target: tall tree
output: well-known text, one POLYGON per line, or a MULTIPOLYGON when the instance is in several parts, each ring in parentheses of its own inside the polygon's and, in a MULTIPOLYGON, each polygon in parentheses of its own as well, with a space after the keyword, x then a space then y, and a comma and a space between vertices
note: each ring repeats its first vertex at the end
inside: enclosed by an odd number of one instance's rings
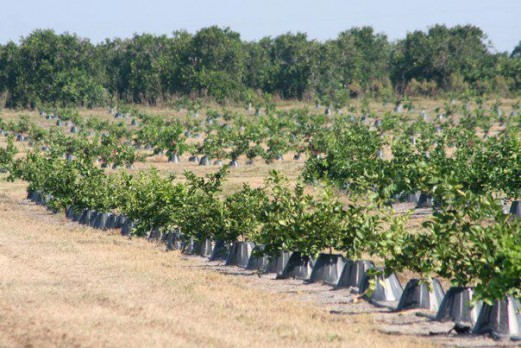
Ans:
POLYGON ((297 98, 301 99, 309 89, 314 66, 315 62, 313 61, 314 55, 311 54, 316 42, 307 40, 307 35, 303 33, 291 34, 293 33, 286 33, 275 38, 271 51, 271 57, 274 67, 274 71, 275 90, 279 93, 282 98, 297 98))
POLYGON ((234 98, 238 97, 243 86, 244 65, 244 52, 239 33, 233 31, 229 28, 222 29, 216 26, 202 29, 196 33, 192 40, 187 59, 191 67, 190 78, 193 78, 193 87, 199 94, 212 96, 219 101, 223 101, 227 98, 234 98))
POLYGON ((426 32, 418 31, 408 33, 405 39, 398 42, 392 55, 391 63, 393 67, 392 72, 392 80, 402 92, 411 79, 422 80, 431 80, 436 81, 438 85, 444 88, 449 88, 453 75, 458 74, 471 84, 480 80, 482 69, 487 66, 486 58, 490 55, 485 44, 486 36, 480 28, 470 25, 448 28, 443 25, 436 25, 426 32))
POLYGON ((98 60, 95 53, 95 48, 89 41, 67 33, 60 35, 55 34, 53 30, 36 30, 27 37, 22 39, 17 54, 10 54, 14 67, 10 71, 14 76, 10 77, 13 84, 8 105, 13 106, 34 107, 39 104, 95 106, 104 102, 104 90, 101 84, 100 70, 97 64, 98 60))
POLYGON ((339 65, 344 85, 348 85, 354 82, 360 83, 363 88, 367 88, 372 79, 382 80, 387 75, 389 62, 390 47, 387 38, 384 34, 376 34, 372 27, 365 26, 360 28, 354 28, 340 33, 336 41, 341 53, 339 65))

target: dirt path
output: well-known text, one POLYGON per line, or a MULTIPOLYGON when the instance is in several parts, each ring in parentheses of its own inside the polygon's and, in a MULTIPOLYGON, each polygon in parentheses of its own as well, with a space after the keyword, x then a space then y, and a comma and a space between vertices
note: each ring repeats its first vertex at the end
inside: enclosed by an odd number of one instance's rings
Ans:
POLYGON ((186 259, 176 252, 165 253, 160 247, 143 240, 128 240, 116 234, 103 233, 68 222, 60 215, 55 215, 24 200, 24 186, 0 183, 0 347, 61 346, 227 346, 394 346, 425 345, 420 339, 391 337, 377 332, 369 315, 353 316, 340 316, 331 314, 312 303, 297 301, 289 295, 272 293, 260 287, 252 286, 252 277, 233 277, 200 267, 200 262, 186 259))

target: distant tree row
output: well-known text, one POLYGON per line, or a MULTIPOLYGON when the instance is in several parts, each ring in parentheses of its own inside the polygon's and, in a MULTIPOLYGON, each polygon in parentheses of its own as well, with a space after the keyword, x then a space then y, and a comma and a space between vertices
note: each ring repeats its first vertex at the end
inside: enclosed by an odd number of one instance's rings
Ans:
POLYGON ((227 28, 212 27, 204 28, 193 34, 183 31, 175 31, 171 37, 146 34, 136 35, 130 39, 114 39, 95 45, 88 40, 69 33, 58 35, 53 30, 37 30, 17 43, 11 42, 0 46, 0 104, 9 107, 35 107, 41 105, 67 106, 72 105, 91 107, 113 104, 120 101, 155 105, 167 103, 173 98, 182 96, 210 98, 219 102, 232 101, 254 103, 264 95, 276 96, 282 99, 298 99, 311 100, 330 105, 341 99, 363 95, 391 98, 405 96, 432 96, 448 92, 481 94, 486 93, 509 94, 518 93, 521 88, 521 43, 510 53, 492 53, 486 43, 486 36, 480 28, 471 25, 450 27, 436 25, 426 32, 416 31, 395 42, 389 42, 386 35, 377 33, 370 27, 354 28, 340 33, 336 39, 323 42, 311 40, 303 33, 288 33, 273 38, 267 37, 255 42, 241 41, 240 34, 227 28))

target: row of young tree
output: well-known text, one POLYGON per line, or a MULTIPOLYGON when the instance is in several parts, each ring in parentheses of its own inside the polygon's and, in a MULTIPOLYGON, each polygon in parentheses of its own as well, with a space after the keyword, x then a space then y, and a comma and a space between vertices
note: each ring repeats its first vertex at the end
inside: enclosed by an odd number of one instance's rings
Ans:
MULTIPOLYGON (((434 118, 422 111, 416 120, 411 114, 391 112, 376 115, 366 103, 360 110, 350 109, 349 114, 317 115, 306 109, 278 110, 267 103, 266 115, 250 118, 225 110, 205 110, 206 119, 190 116, 183 120, 136 113, 133 109, 115 111, 115 123, 94 118, 83 119, 73 110, 58 110, 59 119, 41 113, 57 124, 47 129, 32 123, 28 117, 0 121, 0 133, 8 136, 8 146, 0 151, 0 170, 9 171, 11 178, 28 181, 30 192, 45 193, 47 206, 54 210, 83 215, 94 211, 96 216, 111 213, 128 218, 134 235, 154 237, 180 231, 184 245, 194 241, 202 245, 208 240, 230 243, 240 240, 263 246, 262 252, 272 258, 284 252, 295 252, 305 264, 321 253, 327 256, 340 251, 347 259, 376 258, 383 260, 385 269, 371 271, 369 276, 384 277, 406 269, 418 275, 422 284, 436 284, 432 277, 444 277, 460 289, 474 287, 474 299, 491 303, 507 296, 521 297, 520 259, 521 221, 503 211, 499 198, 520 199, 521 143, 518 136, 521 123, 517 102, 507 114, 498 100, 489 108, 479 98, 462 102, 448 101, 434 118), (303 175, 315 188, 298 181, 293 187, 281 174, 273 171, 262 188, 245 187, 225 195, 222 190, 228 167, 204 178, 185 171, 184 180, 174 180, 156 170, 108 173, 102 168, 107 164, 130 164, 144 154, 135 147, 145 147, 157 154, 180 155, 191 148, 190 134, 202 135, 195 150, 210 157, 235 159, 258 148, 267 162, 288 151, 305 152, 307 158, 303 175), (433 215, 423 226, 412 229, 404 227, 409 215, 396 214, 390 207, 400 195, 418 191, 434 197, 433 215), (20 141, 29 136, 30 146, 24 156, 18 155, 14 141, 15 133, 20 141), (60 124, 66 120, 74 122, 75 134, 65 134, 60 124), (348 196, 349 204, 343 203, 338 187, 348 196)), ((411 111, 415 105, 407 103, 403 106, 411 111)))
POLYGON ((367 108, 361 116, 339 114, 331 116, 313 114, 307 109, 276 110, 255 118, 247 118, 239 113, 207 109, 205 119, 189 116, 184 119, 170 120, 160 116, 137 114, 129 124, 129 117, 111 122, 94 118, 82 119, 77 112, 64 110, 56 123, 73 122, 70 127, 52 126, 48 130, 32 122, 25 116, 18 120, 0 121, 0 133, 31 139, 31 145, 55 156, 79 157, 99 163, 104 167, 129 167, 151 155, 166 155, 169 161, 176 163, 187 153, 191 154, 189 161, 207 165, 213 163, 221 165, 228 159, 232 165, 254 164, 257 158, 261 158, 268 164, 292 153, 294 161, 307 158, 302 175, 307 182, 326 181, 341 189, 351 192, 363 192, 369 189, 388 199, 398 196, 421 192, 432 196, 435 187, 447 179, 478 195, 491 192, 505 199, 521 199, 521 143, 518 136, 521 123, 517 103, 509 116, 502 111, 498 101, 488 110, 478 99, 476 107, 446 103, 444 111, 431 121, 425 111, 416 119, 408 115, 389 112, 379 118, 367 108), (497 135, 491 132, 492 126, 496 127, 497 135), (458 111, 458 118, 452 115, 458 111), (484 137, 476 133, 483 132, 484 137))
POLYGON ((384 202, 369 191, 362 196, 352 196, 350 205, 345 206, 331 189, 319 190, 313 194, 307 193, 305 185, 299 181, 294 187, 278 172, 272 171, 264 186, 256 189, 245 184, 239 191, 223 196, 222 187, 228 168, 224 167, 206 177, 199 177, 190 172, 185 172, 185 181, 174 181, 172 176, 164 177, 155 169, 130 174, 124 171, 109 175, 82 157, 69 162, 62 158, 33 151, 25 159, 11 160, 9 167, 12 179, 18 178, 29 182, 29 192, 45 192, 47 206, 56 211, 71 210, 75 213, 90 210, 122 214, 133 222, 132 234, 138 236, 157 236, 177 229, 182 231, 184 243, 194 240, 201 244, 208 240, 218 240, 229 244, 241 240, 263 245, 262 253, 275 258, 283 252, 297 252, 305 259, 313 259, 320 253, 342 252, 348 259, 355 260, 370 256, 384 260, 386 275, 406 269, 420 275, 421 281, 430 283, 431 277, 440 276, 450 280, 455 287, 475 287, 474 301, 482 300, 489 304, 509 296, 521 299, 521 280, 519 273, 521 220, 511 218, 503 213, 497 199, 488 194, 478 195, 447 182, 436 187, 444 203, 421 228, 412 230, 404 226, 409 216, 396 214, 385 206, 384 202))
POLYGON ((136 35, 130 39, 115 39, 96 44, 72 34, 57 34, 51 30, 37 30, 17 43, 11 42, 0 46, 0 93, 2 104, 11 107, 33 107, 45 105, 74 105, 92 107, 115 103, 119 101, 152 104, 164 104, 180 96, 209 97, 219 102, 232 101, 255 104, 260 96, 275 95, 283 99, 306 99, 329 105, 347 98, 367 94, 393 99, 397 95, 435 95, 441 92, 502 93, 516 93, 521 87, 521 44, 510 53, 493 53, 486 40, 486 36, 480 28, 469 25, 449 28, 443 25, 435 25, 426 32, 420 31, 411 32, 402 40, 390 42, 385 34, 375 33, 371 27, 354 28, 340 33, 336 39, 323 42, 309 39, 305 33, 289 33, 252 42, 242 41, 239 33, 228 28, 206 27, 193 34, 177 30, 171 37, 146 34, 136 35))

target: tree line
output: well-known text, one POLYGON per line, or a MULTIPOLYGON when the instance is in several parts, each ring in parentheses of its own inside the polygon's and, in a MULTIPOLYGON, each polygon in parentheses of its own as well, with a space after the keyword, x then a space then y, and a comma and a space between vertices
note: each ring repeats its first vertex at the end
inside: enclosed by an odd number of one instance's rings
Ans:
POLYGON ((391 42, 385 34, 377 33, 370 27, 353 28, 340 33, 336 39, 321 42, 309 39, 305 33, 288 33, 275 37, 267 37, 251 42, 242 40, 239 33, 215 26, 204 28, 193 34, 183 31, 175 31, 171 36, 142 34, 126 39, 114 38, 95 45, 87 39, 69 33, 57 34, 52 30, 36 30, 16 43, 12 41, 0 47, 0 106, 32 108, 44 105, 93 107, 115 104, 120 102, 156 105, 164 105, 180 98, 206 98, 222 103, 227 102, 256 103, 271 98, 309 100, 326 105, 340 104, 351 98, 362 96, 380 97, 392 100, 406 96, 435 96, 442 93, 496 94, 505 95, 516 94, 521 88, 521 43, 510 52, 495 53, 491 51, 485 34, 480 28, 471 25, 450 27, 436 25, 425 31, 409 32, 404 39, 391 42))

